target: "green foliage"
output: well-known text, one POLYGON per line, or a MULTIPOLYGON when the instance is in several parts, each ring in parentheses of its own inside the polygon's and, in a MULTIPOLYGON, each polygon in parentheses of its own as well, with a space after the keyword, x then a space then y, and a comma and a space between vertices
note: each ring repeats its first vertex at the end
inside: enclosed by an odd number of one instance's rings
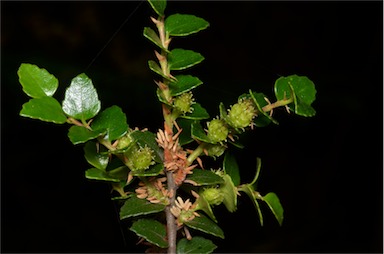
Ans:
POLYGON ((214 207, 222 205, 231 213, 238 209, 237 197, 241 191, 250 198, 256 210, 261 225, 263 225, 263 209, 260 205, 263 201, 275 217, 279 225, 283 225, 284 209, 276 193, 270 192, 263 196, 259 192, 257 184, 261 168, 261 161, 258 157, 254 180, 250 183, 241 183, 241 170, 231 149, 244 147, 238 141, 239 135, 256 127, 264 127, 272 123, 279 124, 273 117, 274 109, 280 107, 304 117, 314 116, 316 112, 311 105, 315 101, 316 90, 312 81, 304 76, 291 75, 277 79, 274 88, 276 99, 273 103, 262 93, 250 90, 239 96, 237 102, 227 107, 220 101, 218 109, 218 116, 212 119, 204 107, 194 99, 193 93, 203 82, 197 77, 186 74, 173 75, 175 71, 186 70, 202 62, 204 58, 200 53, 180 48, 170 48, 171 41, 178 37, 194 34, 209 27, 209 23, 203 19, 189 14, 179 14, 165 15, 166 1, 156 0, 147 0, 158 18, 152 18, 155 27, 144 27, 143 36, 153 43, 160 52, 156 52, 156 60, 148 60, 148 66, 156 75, 156 94, 162 109, 164 121, 164 129, 160 129, 155 133, 145 129, 130 128, 125 114, 120 107, 114 105, 103 110, 96 90, 91 79, 84 72, 73 78, 65 93, 62 103, 53 97, 58 87, 58 81, 55 76, 33 64, 22 63, 17 73, 23 90, 30 100, 22 105, 21 116, 59 124, 69 123, 68 138, 74 145, 83 144, 84 158, 92 166, 84 171, 87 179, 105 182, 110 185, 114 195, 112 199, 122 203, 119 214, 121 220, 134 220, 130 229, 149 244, 166 249, 171 253, 211 253, 217 248, 210 240, 199 236, 191 235, 189 229, 194 234, 199 232, 214 237, 224 238, 224 234, 214 213, 214 207), (203 158, 208 155, 221 164, 210 170, 204 169, 203 158), (177 230, 184 230, 186 237, 177 241, 177 230))

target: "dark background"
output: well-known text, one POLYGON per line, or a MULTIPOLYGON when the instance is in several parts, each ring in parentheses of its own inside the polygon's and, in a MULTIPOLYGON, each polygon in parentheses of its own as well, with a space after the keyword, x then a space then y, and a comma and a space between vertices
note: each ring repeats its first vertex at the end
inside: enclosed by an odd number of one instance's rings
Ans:
MULTIPOLYGON (((317 112, 314 118, 304 118, 288 114, 282 110, 276 110, 275 117, 281 124, 262 128, 246 134, 244 152, 236 151, 242 172, 242 182, 251 181, 258 156, 263 163, 258 190, 263 194, 273 191, 277 193, 285 209, 284 225, 280 228, 265 206, 265 227, 260 227, 254 208, 245 195, 239 197, 238 212, 231 214, 221 207, 217 209, 219 222, 226 235, 226 240, 212 238, 218 246, 217 252, 383 252, 383 192, 382 102, 383 74, 383 5, 381 1, 268 2, 250 1, 244 2, 236 1, 173 1, 168 3, 166 14, 185 13, 197 15, 210 22, 210 28, 190 37, 174 39, 171 46, 195 50, 205 56, 205 61, 187 72, 198 77, 205 83, 195 90, 195 97, 208 111, 212 118, 218 114, 218 105, 221 100, 227 106, 234 103, 237 96, 251 89, 264 93, 273 101, 273 84, 278 77, 295 74, 308 76, 317 86, 317 99, 313 105, 317 112)), ((135 245, 137 237, 127 229, 128 223, 119 224, 116 207, 110 199, 109 186, 85 179, 84 172, 88 167, 83 156, 82 146, 73 146, 67 138, 68 125, 56 125, 18 116, 21 107, 28 99, 18 82, 17 70, 21 63, 32 63, 46 69, 59 79, 60 85, 55 97, 60 101, 72 78, 84 71, 92 79, 104 108, 114 105, 120 106, 126 114, 131 127, 149 128, 154 133, 161 125, 161 110, 155 94, 154 76, 147 67, 147 61, 154 58, 154 46, 142 36, 143 26, 153 26, 148 17, 154 13, 145 1, 134 11, 140 2, 101 2, 97 1, 35 2, 1 1, 1 224, 1 252, 141 252, 144 248, 135 245)))

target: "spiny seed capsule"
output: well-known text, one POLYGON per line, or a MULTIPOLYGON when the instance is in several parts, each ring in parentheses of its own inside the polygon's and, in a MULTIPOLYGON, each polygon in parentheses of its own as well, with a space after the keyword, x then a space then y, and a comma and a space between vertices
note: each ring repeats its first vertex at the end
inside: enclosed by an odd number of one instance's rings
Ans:
POLYGON ((200 195, 204 197, 210 205, 218 205, 222 203, 224 199, 224 196, 219 189, 215 188, 205 188, 200 195))
POLYGON ((254 106, 252 101, 248 99, 242 99, 244 100, 239 100, 239 102, 233 105, 229 111, 227 119, 228 124, 234 128, 236 129, 239 128, 244 128, 250 125, 253 119, 256 115, 256 110, 254 106))
POLYGON ((191 107, 194 102, 193 95, 191 92, 187 92, 180 95, 175 98, 173 103, 174 107, 183 113, 191 113, 193 110, 193 108, 191 107))
POLYGON ((120 138, 116 148, 118 149, 122 149, 127 147, 135 140, 129 135, 131 134, 126 134, 126 135, 120 138))
POLYGON ((226 140, 226 139, 228 135, 229 131, 226 124, 224 120, 220 119, 214 119, 208 123, 208 133, 207 135, 210 140, 214 143, 220 142, 226 140))
POLYGON ((146 146, 144 147, 140 147, 136 145, 127 151, 125 155, 127 156, 128 160, 128 166, 132 171, 143 170, 147 169, 152 165, 156 163, 153 161, 154 157, 154 153, 152 149, 146 146))
POLYGON ((214 158, 219 157, 223 154, 226 148, 225 146, 218 144, 210 144, 206 146, 206 150, 208 154, 208 156, 210 156, 214 158))

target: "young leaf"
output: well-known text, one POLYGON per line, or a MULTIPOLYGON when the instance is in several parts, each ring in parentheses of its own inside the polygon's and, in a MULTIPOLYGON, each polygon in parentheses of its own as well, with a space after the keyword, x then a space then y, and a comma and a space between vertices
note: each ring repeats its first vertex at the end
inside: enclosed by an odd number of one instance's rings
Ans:
POLYGON ((203 61, 204 57, 199 53, 195 52, 191 50, 177 49, 173 49, 169 55, 168 56, 168 61, 170 68, 170 70, 181 70, 186 69, 195 65, 203 61))
POLYGON ((23 104, 20 114, 21 116, 28 117, 58 124, 62 124, 66 122, 67 118, 62 109, 60 104, 57 100, 52 97, 45 96, 40 98, 34 98, 30 99, 27 103, 23 104))
POLYGON ((91 80, 83 73, 72 79, 71 84, 67 89, 65 93, 65 98, 62 104, 63 111, 68 115, 83 122, 89 119, 94 117, 99 112, 101 105, 100 101, 99 101, 97 92, 93 85, 91 80))
POLYGON ((258 110, 261 114, 258 115, 254 120, 255 125, 258 127, 263 127, 268 125, 271 121, 275 124, 278 124, 278 122, 274 119, 266 112, 264 112, 262 108, 267 105, 268 105, 268 103, 265 99, 266 96, 262 93, 260 93, 252 92, 250 89, 250 93, 251 97, 256 105, 258 110))
POLYGON ((196 236, 191 239, 192 240, 187 240, 186 238, 182 238, 177 244, 177 253, 182 254, 194 254, 192 253, 207 254, 212 253, 217 247, 216 245, 211 242, 213 241, 204 238, 202 237, 196 236))
POLYGON ((199 120, 208 119, 209 117, 209 115, 205 108, 204 108, 198 103, 193 103, 191 107, 193 108, 192 113, 188 113, 179 117, 192 120, 199 120))
POLYGON ((162 17, 163 15, 164 17, 164 13, 166 6, 166 0, 148 0, 148 1, 152 8, 158 15, 162 17))
POLYGON ((230 176, 234 185, 237 186, 240 184, 240 178, 239 169, 238 165, 234 156, 228 152, 224 155, 223 168, 224 172, 230 176))
POLYGON ((254 205, 259 217, 260 225, 263 226, 263 216, 259 205, 257 199, 261 197, 256 197, 256 193, 253 186, 250 184, 244 184, 240 186, 239 185, 238 191, 241 191, 246 193, 251 200, 254 205))
POLYGON ((87 129, 87 128, 79 126, 71 126, 68 132, 68 136, 70 140, 74 145, 82 143, 84 143, 89 140, 93 139, 105 134, 106 132, 106 130, 102 130, 92 131, 87 129))
POLYGON ((106 109, 99 114, 93 121, 91 126, 93 130, 107 129, 107 136, 108 140, 112 141, 117 139, 123 136, 127 132, 129 125, 128 127, 126 116, 123 112, 120 107, 114 105, 106 109))
POLYGON ((172 81, 172 79, 163 73, 163 72, 161 68, 155 61, 151 60, 149 60, 148 63, 148 65, 150 69, 151 70, 159 75, 164 78, 170 81, 172 81))
MULTIPOLYGON (((183 146, 192 142, 193 142, 193 138, 191 138, 191 125, 193 122, 193 120, 188 119, 178 118, 177 121, 178 126, 183 130, 179 136, 179 142, 181 146, 183 146)), ((175 134, 177 131, 175 126, 174 131, 175 134)))
POLYGON ((187 14, 174 14, 167 17, 164 24, 166 33, 171 36, 186 36, 191 34, 196 33, 207 28, 210 25, 207 21, 202 18, 187 14))
POLYGON ((87 179, 103 181, 112 182, 120 182, 120 179, 112 177, 106 172, 102 170, 95 168, 90 168, 92 169, 88 169, 85 173, 85 176, 87 179))
POLYGON ((109 161, 109 157, 108 154, 102 154, 98 152, 97 143, 93 141, 90 141, 85 144, 84 148, 84 155, 88 163, 95 167, 96 168, 105 171, 107 167, 109 161))
POLYGON ((207 185, 211 185, 224 183, 224 181, 222 177, 221 177, 215 173, 209 170, 205 170, 196 168, 196 169, 193 170, 193 174, 188 174, 186 178, 186 179, 191 180, 197 183, 199 185, 197 186, 207 185))
POLYGON ((283 208, 278 197, 275 193, 271 192, 269 193, 263 197, 263 201, 265 201, 277 220, 280 226, 282 225, 283 219, 283 208))
POLYGON ((194 122, 191 126, 191 135, 193 139, 208 143, 212 143, 210 139, 208 137, 204 131, 204 130, 201 126, 199 122, 194 122))
POLYGON ((164 168, 162 163, 160 163, 149 167, 149 169, 144 170, 140 170, 132 172, 133 175, 136 176, 156 176, 160 174, 163 170, 164 168))
POLYGON ((131 217, 156 213, 163 211, 165 209, 165 205, 161 204, 155 204, 150 202, 145 199, 141 199, 137 198, 134 194, 130 199, 126 200, 123 206, 121 207, 120 212, 120 220, 125 219, 131 217))
POLYGON ((237 189, 234 184, 230 176, 224 173, 223 178, 225 182, 225 183, 220 185, 219 190, 223 193, 224 197, 224 198, 223 202, 229 212, 233 212, 236 211, 237 207, 237 189))
POLYGON ((169 50, 163 47, 160 39, 157 34, 153 29, 149 27, 145 27, 143 33, 144 37, 145 37, 152 42, 157 46, 168 53, 169 53, 169 50))
POLYGON ((281 77, 276 80, 274 89, 276 97, 279 100, 293 98, 294 103, 289 104, 290 109, 294 111, 298 115, 306 117, 310 117, 315 115, 316 113, 315 109, 312 108, 311 105, 314 101, 316 96, 316 90, 313 82, 305 76, 292 75, 287 77, 281 77))
POLYGON ((131 227, 130 230, 134 232, 139 236, 144 238, 149 242, 158 246, 162 248, 166 248, 168 247, 168 243, 166 239, 166 229, 164 225, 158 221, 157 220, 149 219, 138 219, 140 220, 134 222, 131 227))
POLYGON ((199 217, 197 216, 192 220, 185 222, 186 225, 191 228, 210 234, 221 238, 224 239, 224 233, 220 227, 214 222, 205 216, 201 214, 200 215, 199 217))
POLYGON ((217 220, 212 210, 211 206, 204 196, 205 195, 201 195, 200 196, 201 192, 199 195, 200 195, 199 197, 197 200, 197 203, 196 210, 201 210, 205 212, 213 221, 217 223, 217 220))
POLYGON ((190 75, 176 75, 175 78, 177 79, 169 84, 170 92, 172 96, 176 96, 189 91, 204 83, 198 78, 190 75))
POLYGON ((58 80, 51 74, 46 70, 42 69, 35 65, 26 63, 22 63, 19 68, 17 73, 19 78, 19 81, 23 88, 23 91, 29 96, 33 98, 41 98, 47 96, 52 96, 55 92, 58 87, 58 80))
POLYGON ((155 153, 154 152, 155 157, 154 160, 159 163, 162 163, 163 159, 163 152, 161 148, 158 145, 156 141, 156 135, 153 133, 149 131, 134 131, 130 134, 132 138, 133 138, 143 147, 146 145, 152 149, 155 153))

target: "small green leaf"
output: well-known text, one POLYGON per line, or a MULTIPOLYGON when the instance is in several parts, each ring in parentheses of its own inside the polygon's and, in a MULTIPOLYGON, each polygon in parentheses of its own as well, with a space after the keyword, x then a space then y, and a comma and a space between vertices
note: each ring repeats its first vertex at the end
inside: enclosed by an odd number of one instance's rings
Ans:
POLYGON ((130 199, 126 200, 123 206, 121 207, 120 212, 120 219, 126 219, 126 218, 149 214, 156 213, 163 211, 165 209, 165 205, 161 204, 155 204, 150 202, 145 199, 140 199, 133 195, 130 199))
POLYGON ((211 206, 204 196, 199 194, 199 198, 197 199, 197 203, 196 210, 201 210, 205 212, 213 221, 217 223, 217 220, 212 210, 211 206))
POLYGON ((158 163, 160 164, 156 164, 149 167, 149 169, 143 170, 138 170, 131 173, 135 176, 156 176, 163 172, 163 170, 164 168, 162 163, 158 163))
POLYGON ((131 227, 130 230, 134 232, 139 236, 144 238, 149 242, 158 246, 162 248, 166 248, 168 247, 168 243, 166 239, 166 228, 163 224, 156 220, 150 219, 138 219, 140 220, 134 222, 131 227))
POLYGON ((146 145, 152 149, 155 153, 154 152, 155 157, 154 160, 159 163, 163 163, 163 151, 158 145, 156 141, 156 135, 153 133, 149 131, 132 131, 134 132, 130 133, 131 137, 135 139, 139 144, 142 148, 146 145))
POLYGON ((62 124, 66 122, 67 118, 64 113, 59 102, 52 97, 45 96, 40 98, 34 98, 30 99, 27 103, 24 103, 20 112, 20 116, 29 117, 34 119, 38 119, 43 121, 52 122, 58 124, 62 124))
POLYGON ((103 130, 91 131, 84 127, 78 126, 73 126, 69 129, 68 136, 70 140, 74 145, 82 143, 84 143, 89 140, 94 139, 106 133, 106 130, 103 130))
POLYGON ((83 73, 72 79, 71 85, 67 89, 65 93, 65 98, 62 105, 63 111, 68 115, 83 122, 89 119, 94 117, 99 112, 101 105, 100 101, 99 101, 97 92, 93 85, 91 80, 83 73))
POLYGON ((150 69, 151 70, 159 75, 164 78, 170 81, 172 81, 172 79, 163 73, 163 72, 161 68, 155 61, 151 60, 149 60, 148 63, 148 65, 150 69))
POLYGON ((92 169, 88 169, 85 173, 85 176, 87 179, 103 181, 112 182, 120 182, 120 179, 115 178, 111 176, 106 172, 102 170, 95 168, 90 168, 92 169))
POLYGON ((209 115, 205 108, 204 108, 198 103, 193 103, 191 107, 193 108, 192 113, 188 113, 179 117, 192 120, 199 120, 208 119, 209 117, 209 115))
POLYGON ((173 49, 168 56, 168 63, 170 67, 170 70, 181 70, 186 69, 195 65, 203 61, 204 57, 199 53, 195 52, 191 50, 177 49, 173 49))
POLYGON ((167 101, 164 96, 162 90, 159 88, 157 88, 156 91, 157 96, 160 102, 161 102, 167 105, 172 107, 172 103, 167 101))
POLYGON ((246 193, 249 197, 254 205, 259 217, 260 223, 262 227, 263 225, 263 216, 259 205, 257 199, 260 199, 260 197, 256 197, 256 193, 253 186, 250 184, 244 184, 240 186, 239 185, 238 191, 241 191, 246 193))
POLYGON ((187 14, 174 14, 167 17, 164 24, 165 28, 167 34, 171 36, 186 36, 191 34, 196 33, 207 28, 210 25, 207 21, 202 18, 187 14))
POLYGON ((186 179, 191 180, 195 182, 200 186, 205 185, 211 185, 224 183, 224 179, 215 173, 209 170, 205 170, 196 168, 196 169, 193 170, 193 174, 188 174, 186 178, 186 179))
POLYGON ((223 168, 224 172, 230 176, 234 185, 237 186, 240 184, 240 178, 239 169, 238 165, 234 156, 228 152, 227 151, 224 157, 223 166, 223 168))
POLYGON ((221 238, 224 239, 224 233, 220 227, 214 222, 205 216, 201 214, 200 215, 199 217, 197 216, 192 220, 185 222, 186 225, 191 228, 216 236, 221 238))
POLYGON ((257 166, 255 176, 253 180, 250 184, 251 185, 255 187, 256 187, 256 184, 260 173, 261 165, 261 159, 257 157, 257 166))
POLYGON ((315 100, 316 96, 316 91, 314 83, 309 79, 305 76, 292 75, 287 77, 281 77, 276 80, 274 90, 275 88, 275 95, 278 100, 293 98, 294 103, 289 104, 290 109, 294 111, 298 115, 306 117, 310 117, 315 115, 316 113, 315 109, 312 108, 311 105, 315 100))
POLYGON ((148 0, 148 1, 152 8, 158 15, 162 17, 163 15, 164 17, 164 13, 166 6, 166 0, 148 0))
POLYGON ((94 120, 91 126, 93 130, 107 129, 107 136, 108 140, 112 141, 117 139, 123 136, 127 132, 129 125, 128 127, 126 116, 123 112, 120 107, 114 105, 106 109, 99 114, 94 120))
POLYGON ((211 141, 206 134, 204 130, 201 126, 199 122, 194 122, 191 126, 191 135, 193 139, 204 142, 208 143, 212 143, 211 141))
POLYGON ((58 87, 58 82, 57 78, 44 69, 42 69, 35 65, 26 63, 22 63, 19 68, 17 73, 19 78, 19 81, 23 88, 23 91, 29 96, 33 98, 41 98, 47 96, 52 96, 55 92, 58 87))
POLYGON ((271 192, 269 193, 263 197, 263 201, 265 201, 277 220, 280 226, 282 225, 283 219, 283 212, 284 214, 283 208, 278 197, 275 193, 271 192))
POLYGON ((99 148, 97 147, 97 143, 93 141, 90 141, 85 144, 84 148, 84 155, 88 163, 95 167, 96 168, 105 171, 107 167, 109 160, 109 156, 106 154, 101 154, 98 150, 98 149, 102 149, 101 147, 99 148))
POLYGON ((177 79, 169 84, 170 92, 172 96, 176 96, 189 91, 204 83, 198 78, 190 75, 176 75, 175 78, 177 79))
POLYGON ((177 244, 177 253, 180 254, 192 254, 196 253, 203 254, 208 254, 213 252, 217 247, 216 245, 211 242, 213 241, 204 238, 202 237, 196 236, 191 239, 192 240, 187 240, 186 238, 182 238, 177 244))
POLYGON ((237 189, 234 184, 231 177, 229 175, 225 174, 223 176, 225 183, 220 185, 219 189, 222 193, 224 195, 224 199, 223 202, 229 212, 233 212, 236 211, 237 207, 237 189))
MULTIPOLYGON (((179 136, 179 142, 181 146, 183 146, 192 142, 193 142, 193 138, 191 138, 191 124, 195 121, 188 119, 178 118, 177 121, 178 126, 183 130, 179 136)), ((174 133, 178 132, 177 131, 176 126, 174 129, 174 133)))
POLYGON ((168 53, 170 52, 169 50, 163 47, 160 39, 157 34, 153 29, 149 27, 145 27, 143 33, 144 37, 145 37, 152 42, 157 46, 168 53))
POLYGON ((252 92, 250 89, 250 92, 249 92, 254 102, 255 103, 260 114, 254 119, 254 122, 257 127, 263 127, 268 125, 271 121, 275 124, 278 124, 278 122, 269 115, 269 113, 263 111, 263 107, 267 105, 268 105, 268 103, 265 99, 266 96, 262 93, 260 93, 252 92))

